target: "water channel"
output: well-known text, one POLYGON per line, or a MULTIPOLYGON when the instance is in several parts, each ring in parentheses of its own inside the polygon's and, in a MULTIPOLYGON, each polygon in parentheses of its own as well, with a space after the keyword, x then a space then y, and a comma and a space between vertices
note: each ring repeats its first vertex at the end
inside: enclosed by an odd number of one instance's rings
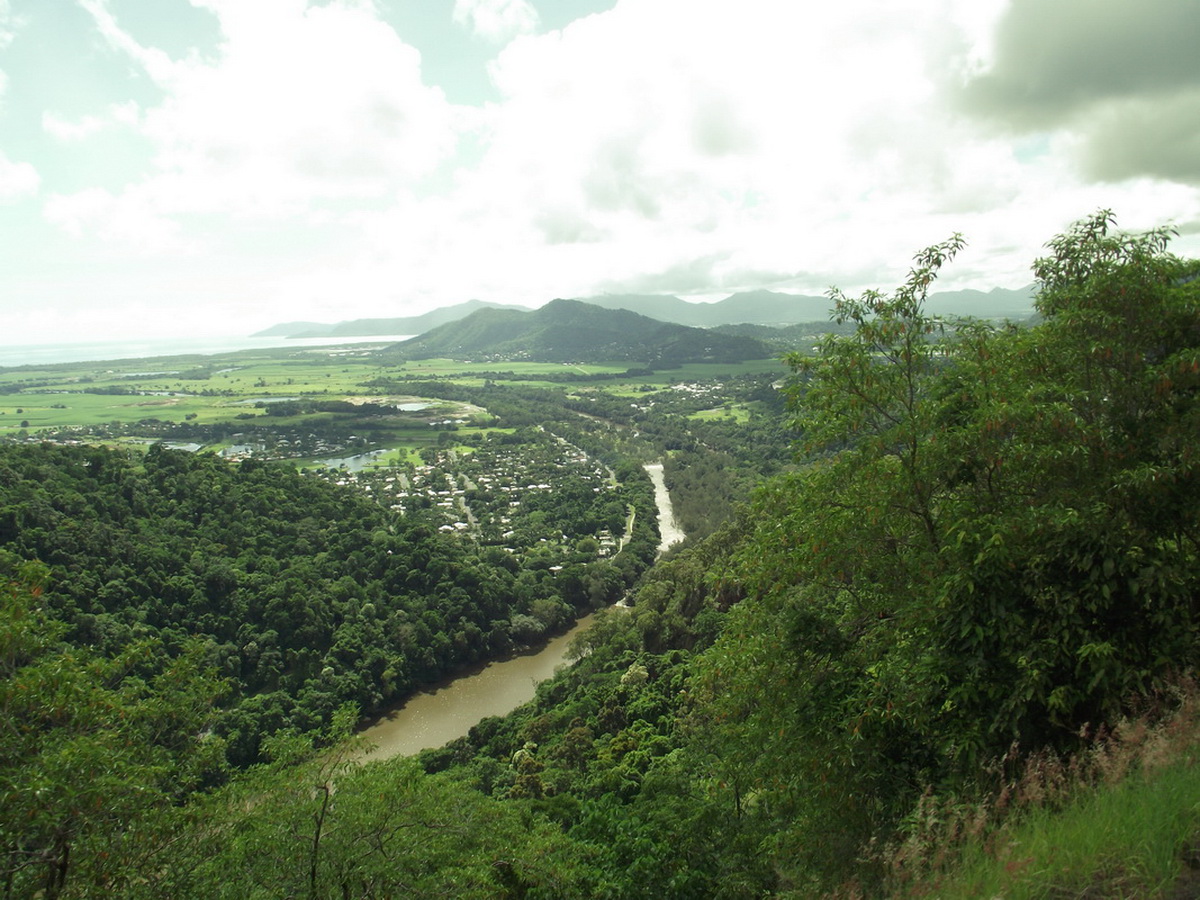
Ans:
MULTIPOLYGON (((567 655, 571 639, 591 625, 595 614, 580 619, 568 632, 551 640, 538 652, 488 664, 477 671, 457 677, 410 697, 403 706, 387 714, 360 733, 373 748, 360 757, 363 762, 414 754, 424 749, 439 747, 465 734, 484 717, 504 715, 534 698, 537 683, 550 677, 558 667, 568 662, 567 655)), ((685 537, 678 526, 664 482, 661 463, 645 466, 654 484, 662 539, 659 553, 685 537)))
POLYGON ((660 543, 658 549, 660 555, 675 544, 680 542, 686 537, 679 525, 664 481, 664 469, 662 463, 646 464, 645 469, 655 487, 655 499, 658 511, 660 534, 660 543))
POLYGON ((550 677, 558 666, 566 663, 570 639, 590 626, 595 614, 580 619, 570 631, 551 640, 539 652, 489 664, 475 672, 452 679, 434 688, 414 695, 405 704, 363 731, 362 736, 375 747, 362 756, 363 761, 389 758, 399 755, 412 755, 423 749, 439 747, 465 734, 483 718, 505 714, 534 698, 537 683, 550 677))

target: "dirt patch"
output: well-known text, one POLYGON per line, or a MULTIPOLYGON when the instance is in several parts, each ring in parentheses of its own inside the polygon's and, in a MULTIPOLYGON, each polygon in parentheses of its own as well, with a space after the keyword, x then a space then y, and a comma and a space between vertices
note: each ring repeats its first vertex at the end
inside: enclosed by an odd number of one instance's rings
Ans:
POLYGON ((392 398, 376 396, 349 396, 344 398, 344 402, 357 406, 368 404, 382 405, 395 402, 392 398))
POLYGON ((1180 858, 1183 864, 1183 870, 1172 886, 1163 894, 1164 900, 1197 900, 1200 896, 1200 839, 1194 838, 1184 844, 1180 852, 1180 858))

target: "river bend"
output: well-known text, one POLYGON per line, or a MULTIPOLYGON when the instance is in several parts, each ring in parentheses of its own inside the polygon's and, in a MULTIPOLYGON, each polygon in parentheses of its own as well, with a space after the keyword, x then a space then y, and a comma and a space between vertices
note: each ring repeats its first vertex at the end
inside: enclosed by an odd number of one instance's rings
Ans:
MULTIPOLYGON (((424 749, 436 748, 467 734, 470 728, 486 717, 504 715, 534 698, 536 685, 554 674, 555 670, 566 662, 571 639, 591 625, 595 614, 583 617, 566 633, 552 639, 538 652, 487 664, 476 672, 459 676, 410 697, 402 706, 387 714, 362 731, 361 735, 372 748, 360 757, 361 761, 381 760, 400 755, 413 755, 424 749)), ((664 481, 662 463, 644 466, 654 485, 661 533, 660 554, 685 537, 678 525, 664 481)))

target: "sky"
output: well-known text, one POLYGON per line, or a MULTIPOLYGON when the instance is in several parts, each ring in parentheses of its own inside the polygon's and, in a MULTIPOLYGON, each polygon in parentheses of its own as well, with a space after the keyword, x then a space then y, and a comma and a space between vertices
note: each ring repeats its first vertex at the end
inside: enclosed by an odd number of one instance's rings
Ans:
POLYGON ((836 3, 724 0, 0 0, 0 345, 131 337, 245 334, 282 322, 406 316, 474 298, 536 307, 554 298, 649 292, 705 301, 756 288, 805 294, 896 287, 919 249, 962 232, 968 247, 942 274, 940 289, 1022 287, 1048 239, 1100 208, 1112 209, 1123 229, 1174 226, 1176 254, 1200 256, 1200 4, 1182 0, 845 0, 836 3))

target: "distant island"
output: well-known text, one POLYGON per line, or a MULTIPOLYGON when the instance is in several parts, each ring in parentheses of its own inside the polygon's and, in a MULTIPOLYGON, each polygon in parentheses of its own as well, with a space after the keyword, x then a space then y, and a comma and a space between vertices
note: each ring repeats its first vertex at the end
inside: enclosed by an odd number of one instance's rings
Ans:
POLYGON ((250 337, 274 337, 301 338, 418 335, 443 324, 459 320, 481 309, 488 308, 522 310, 527 308, 492 303, 476 300, 470 300, 463 303, 442 307, 420 315, 403 317, 358 319, 332 324, 325 324, 301 321, 279 324, 255 333, 250 337))

